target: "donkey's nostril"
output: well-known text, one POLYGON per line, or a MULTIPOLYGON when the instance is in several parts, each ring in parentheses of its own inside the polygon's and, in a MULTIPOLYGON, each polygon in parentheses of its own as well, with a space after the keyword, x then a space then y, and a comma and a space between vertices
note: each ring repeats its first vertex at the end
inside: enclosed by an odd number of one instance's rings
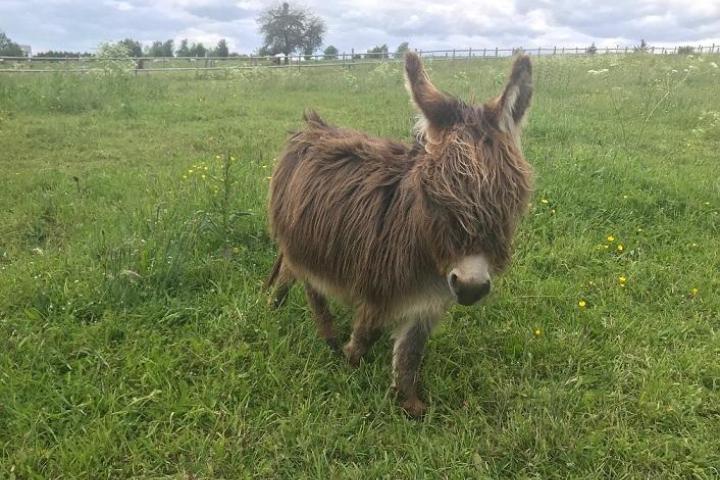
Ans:
POLYGON ((458 303, 468 306, 474 304, 489 293, 491 288, 491 283, 488 281, 481 284, 473 283, 467 283, 469 284, 461 283, 454 288, 458 303))

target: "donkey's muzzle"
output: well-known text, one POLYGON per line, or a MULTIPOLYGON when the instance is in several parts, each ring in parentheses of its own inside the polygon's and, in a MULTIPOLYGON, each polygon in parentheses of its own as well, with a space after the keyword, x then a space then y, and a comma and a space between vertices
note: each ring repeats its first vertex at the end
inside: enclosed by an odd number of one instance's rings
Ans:
POLYGON ((449 279, 449 283, 457 299, 458 303, 465 306, 469 306, 479 301, 489 293, 491 289, 491 283, 489 280, 482 283, 470 282, 462 282, 455 274, 450 274, 449 279))

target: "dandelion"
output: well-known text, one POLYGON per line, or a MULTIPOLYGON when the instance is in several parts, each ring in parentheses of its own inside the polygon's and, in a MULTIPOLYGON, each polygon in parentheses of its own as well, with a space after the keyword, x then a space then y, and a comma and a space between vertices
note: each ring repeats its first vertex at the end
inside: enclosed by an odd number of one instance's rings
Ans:
POLYGON ((694 297, 699 293, 699 289, 697 288, 692 288, 690 292, 691 296, 694 297))
POLYGON ((215 157, 218 161, 219 159, 220 161, 221 157, 220 155, 216 155, 215 157))
POLYGON ((623 199, 628 199, 628 195, 623 195, 623 199))
POLYGON ((581 299, 581 300, 578 301, 578 306, 581 310, 582 309, 586 308, 587 304, 586 301, 581 299))
POLYGON ((542 200, 541 198, 541 203, 546 204, 550 203, 549 202, 547 199, 543 198, 542 200))
POLYGON ((627 278, 624 276, 619 276, 618 279, 618 281, 621 287, 625 287, 627 282, 627 278))
POLYGON ((187 175, 182 175, 182 179, 185 180, 187 180, 188 176, 187 178, 187 175))
POLYGON ((610 234, 607 238, 607 240, 610 244, 611 243, 615 241, 615 237, 611 235, 610 234))
POLYGON ((192 174, 193 173, 193 169, 189 169, 188 172, 188 174, 192 174))
POLYGON ((235 248, 234 246, 232 250, 233 252, 233 253, 237 254, 241 251, 240 250, 237 246, 235 248))
POLYGON ((556 210, 555 209, 551 209, 550 213, 554 215, 556 212, 556 210))
POLYGON ((609 249, 609 245, 603 245, 604 249, 609 249))
POLYGON ((533 329, 533 335, 536 337, 540 337, 542 334, 542 330, 540 328, 537 328, 533 329))
POLYGON ((620 252, 624 251, 624 246, 622 244, 618 244, 617 247, 616 246, 618 252, 620 252))
POLYGON ((204 174, 202 174, 201 177, 201 179, 205 180, 206 179, 206 175, 204 174))
POLYGON ((231 156, 230 157, 230 161, 235 161, 235 157, 231 156))

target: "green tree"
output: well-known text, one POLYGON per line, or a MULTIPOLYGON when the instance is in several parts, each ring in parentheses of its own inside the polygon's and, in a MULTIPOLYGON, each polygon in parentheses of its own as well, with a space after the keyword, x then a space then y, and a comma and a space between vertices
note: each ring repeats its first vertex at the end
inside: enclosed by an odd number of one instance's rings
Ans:
POLYGON ((333 60, 337 59, 338 55, 338 50, 335 46, 331 45, 329 45, 324 51, 324 58, 327 60, 333 60))
POLYGON ((377 46, 367 51, 369 58, 388 58, 388 47, 385 43, 384 45, 377 46))
POLYGON ((142 47, 139 41, 128 38, 124 39, 117 43, 126 47, 131 57, 142 57, 143 52, 142 51, 142 47))
POLYGON ((188 45, 188 41, 187 39, 183 39, 180 44, 180 46, 176 52, 176 53, 178 57, 186 57, 190 56, 190 50, 188 45))
POLYGON ((396 58, 401 58, 403 57, 405 53, 409 51, 409 43, 406 41, 398 45, 398 46, 395 53, 396 58))
POLYGON ((146 55, 150 57, 160 57, 164 56, 163 53, 163 43, 160 41, 154 41, 150 47, 148 49, 146 55))
POLYGON ((207 48, 200 42, 198 43, 193 43, 192 45, 189 49, 189 56, 194 57, 205 57, 208 52, 207 48))
POLYGON ((0 56, 24 56, 24 53, 19 45, 11 40, 4 32, 0 32, 0 56))
POLYGON ((227 43, 227 42, 224 38, 220 40, 219 41, 213 53, 214 56, 221 57, 228 57, 229 53, 229 49, 227 43))
POLYGON ((162 45, 162 57, 173 57, 174 55, 174 41, 171 39, 167 39, 162 45))
POLYGON ((279 53, 287 55, 297 52, 301 52, 309 56, 322 45, 322 38, 326 29, 324 21, 306 9, 291 6, 286 2, 275 8, 271 8, 262 13, 257 19, 263 39, 262 51, 272 55, 279 53))

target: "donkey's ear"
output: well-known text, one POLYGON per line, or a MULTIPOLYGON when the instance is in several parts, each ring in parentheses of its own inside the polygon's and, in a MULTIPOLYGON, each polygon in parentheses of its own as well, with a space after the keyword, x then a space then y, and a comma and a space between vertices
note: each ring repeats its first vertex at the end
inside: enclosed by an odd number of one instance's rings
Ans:
POLYGON ((514 61, 511 74, 508 82, 503 92, 498 101, 499 125, 500 129, 507 132, 512 132, 521 124, 530 104, 533 89, 532 82, 532 68, 529 56, 525 55, 519 55, 514 61))
POLYGON ((425 118, 430 126, 436 129, 441 129, 452 125, 458 120, 459 110, 458 100, 440 91, 431 83, 418 55, 413 52, 408 52, 405 57, 406 85, 414 103, 425 118))

